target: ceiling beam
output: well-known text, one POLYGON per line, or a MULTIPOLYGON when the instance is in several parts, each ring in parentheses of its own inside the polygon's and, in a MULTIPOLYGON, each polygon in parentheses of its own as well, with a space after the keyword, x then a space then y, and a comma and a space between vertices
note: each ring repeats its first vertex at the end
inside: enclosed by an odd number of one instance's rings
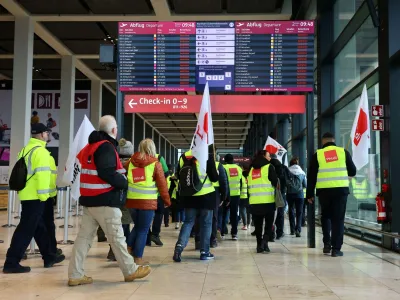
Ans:
MULTIPOLYGON (((33 57, 35 59, 61 59, 62 55, 58 54, 34 54, 33 57)), ((78 54, 73 56, 78 59, 99 59, 99 55, 97 54, 78 54)), ((14 58, 14 54, 0 54, 0 59, 12 59, 14 58)))
MULTIPOLYGON (((41 24, 34 20, 34 33, 38 36, 61 56, 74 56, 74 53, 68 48, 56 37, 45 27, 41 24)), ((16 17, 27 17, 31 16, 29 12, 16 2, 11 0, 0 0, 0 4, 13 15, 16 17)), ((102 80, 96 73, 80 60, 81 59, 76 58, 76 68, 91 80, 102 80)), ((107 84, 103 84, 107 89, 115 95, 116 95, 116 91, 112 87, 107 84)))
POLYGON ((171 13, 170 8, 167 2, 167 0, 150 0, 152 6, 154 10, 156 17, 161 18, 159 19, 166 18, 168 18, 167 19, 171 17, 171 13))
POLYGON ((11 78, 5 75, 0 73, 0 80, 13 80, 11 78))
MULTIPOLYGON (((291 14, 284 13, 260 14, 235 14, 222 13, 218 14, 180 14, 178 15, 174 14, 162 16, 150 15, 100 15, 102 14, 85 15, 81 14, 77 15, 43 15, 33 14, 32 16, 34 21, 41 22, 136 22, 151 21, 155 22, 160 21, 216 21, 257 21, 288 20, 291 18, 291 14)), ((15 18, 8 16, 1 16, 0 21, 14 21, 15 18)))

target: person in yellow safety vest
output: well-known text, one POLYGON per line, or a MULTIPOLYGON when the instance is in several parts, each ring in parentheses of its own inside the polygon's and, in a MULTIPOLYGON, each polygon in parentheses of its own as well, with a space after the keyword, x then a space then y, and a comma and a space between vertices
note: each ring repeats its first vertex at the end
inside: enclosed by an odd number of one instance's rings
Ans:
MULTIPOLYGON (((168 170, 168 175, 166 178, 169 194, 170 192, 170 198, 172 194, 172 191, 170 191, 172 176, 173 178, 173 167, 171 164, 167 164, 168 170)), ((163 211, 164 223, 165 227, 169 227, 170 215, 171 210, 170 207, 164 207, 163 211)))
POLYGON ((368 183, 366 178, 359 178, 355 177, 357 178, 352 178, 351 182, 352 184, 352 193, 356 200, 361 201, 359 200, 363 200, 366 201, 368 198, 368 183))
MULTIPOLYGON (((249 203, 248 194, 248 184, 245 174, 246 171, 243 171, 241 180, 242 184, 241 184, 240 205, 240 214, 243 224, 242 230, 247 230, 250 225, 250 221, 248 217, 248 212, 246 212, 250 209, 248 207, 249 203)), ((248 171, 247 173, 246 175, 248 175, 248 171)))
POLYGON ((19 199, 21 200, 22 209, 20 221, 13 235, 10 246, 7 252, 3 270, 4 273, 26 273, 31 271, 30 267, 24 267, 19 264, 23 257, 28 246, 34 237, 41 253, 45 268, 49 268, 65 259, 64 255, 57 255, 49 235, 54 233, 49 233, 46 225, 54 218, 53 198, 50 197, 54 194, 54 178, 52 178, 52 164, 50 154, 46 147, 50 130, 43 123, 36 123, 31 126, 31 138, 26 146, 22 149, 18 155, 18 159, 23 157, 27 168, 27 175, 25 188, 18 192, 19 199))
POLYGON ((333 134, 329 133, 325 133, 322 138, 322 142, 323 148, 319 150, 312 156, 307 180, 308 183, 306 196, 309 203, 313 203, 315 197, 314 192, 315 188, 321 207, 321 219, 323 234, 323 241, 324 245, 323 254, 329 254, 330 252, 332 257, 343 256, 341 249, 343 243, 344 223, 347 199, 349 192, 349 177, 354 177, 357 171, 349 152, 343 148, 336 146, 333 134))
POLYGON ((269 253, 270 251, 268 244, 269 238, 273 235, 272 228, 275 216, 275 209, 276 211, 274 192, 278 182, 278 178, 274 168, 270 163, 270 154, 264 150, 260 150, 252 162, 250 171, 248 176, 249 202, 254 223, 257 242, 257 253, 269 253), (263 224, 265 220, 264 236, 263 233, 263 224))
POLYGON ((184 165, 184 157, 192 162, 192 169, 196 168, 200 181, 204 183, 201 190, 192 196, 180 196, 183 206, 185 209, 185 221, 181 228, 178 240, 175 246, 173 258, 174 262, 181 262, 181 255, 189 240, 190 234, 194 225, 197 214, 199 216, 200 234, 200 260, 209 260, 214 259, 214 255, 210 253, 210 240, 212 228, 212 224, 213 210, 215 206, 216 192, 212 183, 218 181, 218 174, 215 162, 215 153, 213 145, 209 145, 206 172, 202 170, 199 163, 193 155, 191 150, 186 152, 180 157, 177 172, 178 175, 184 165))
POLYGON ((238 240, 238 228, 237 230, 238 224, 238 214, 240 202, 240 197, 242 181, 242 169, 238 165, 234 164, 234 157, 230 154, 225 155, 225 163, 224 167, 226 171, 228 177, 228 181, 230 193, 230 214, 231 230, 232 240, 238 240))
POLYGON ((146 244, 147 234, 154 216, 154 213, 158 206, 157 199, 160 194, 166 207, 170 206, 170 197, 168 191, 167 183, 160 164, 156 157, 155 144, 151 139, 145 139, 140 142, 139 147, 139 152, 134 153, 130 161, 127 175, 128 183, 128 187, 126 207, 131 209, 132 218, 135 225, 128 238, 127 244, 132 253, 136 264, 143 265, 149 264, 143 260, 144 249, 146 244))

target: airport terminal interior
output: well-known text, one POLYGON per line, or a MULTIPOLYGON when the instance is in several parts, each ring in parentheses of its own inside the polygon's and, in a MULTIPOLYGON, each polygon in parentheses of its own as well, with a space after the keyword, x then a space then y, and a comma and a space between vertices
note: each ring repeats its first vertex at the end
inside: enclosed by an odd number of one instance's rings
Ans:
MULTIPOLYGON (((400 158, 398 154, 400 130, 400 40, 400 0, 15 0, 0 0, 0 226, 0 266, 4 262, 22 210, 18 193, 9 188, 9 178, 20 151, 29 141, 34 123, 43 123, 49 131, 47 147, 57 166, 57 194, 54 209, 57 246, 65 256, 65 261, 45 269, 37 244, 33 238, 20 265, 31 267, 31 272, 22 274, 0 274, 0 299, 178 299, 343 299, 400 299, 400 184, 400 158), (136 152, 143 139, 151 139, 172 172, 177 171, 182 155, 202 144, 197 142, 212 130, 216 160, 225 165, 225 158, 233 157, 233 163, 248 172, 258 151, 265 149, 286 165, 295 156, 307 178, 313 154, 323 147, 322 138, 328 132, 334 136, 336 144, 349 152, 357 168, 357 174, 348 178, 349 192, 344 220, 343 257, 324 254, 321 205, 317 195, 314 202, 304 201, 301 231, 291 229, 289 205, 284 206, 284 234, 269 243, 270 253, 258 253, 254 225, 238 212, 238 234, 226 234, 210 249, 216 259, 200 260, 195 239, 191 237, 179 263, 172 260, 182 225, 176 222, 175 207, 164 214, 159 237, 164 245, 145 246, 143 258, 150 263, 152 272, 145 278, 126 283, 116 260, 108 259, 109 243, 96 236, 85 263, 85 274, 93 278, 93 284, 74 287, 68 285, 68 267, 81 222, 84 208, 74 196, 74 183, 65 179, 76 168, 75 155, 85 146, 88 128, 97 128, 103 115, 115 116, 119 138, 130 141, 136 152), (202 110, 208 102, 212 114, 205 116, 202 110)), ((231 231, 232 215, 226 227, 231 231)))

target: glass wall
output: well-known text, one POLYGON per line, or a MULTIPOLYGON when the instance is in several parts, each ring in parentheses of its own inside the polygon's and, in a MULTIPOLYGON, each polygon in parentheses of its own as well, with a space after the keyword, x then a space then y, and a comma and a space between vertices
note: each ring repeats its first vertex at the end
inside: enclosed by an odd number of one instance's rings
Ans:
MULTIPOLYGON (((371 18, 368 17, 351 39, 334 60, 334 98, 336 102, 339 99, 378 67, 378 29, 374 27, 371 18)), ((351 2, 350 0, 344 0, 351 2)))
MULTIPOLYGON (((348 198, 346 214, 346 218, 359 223, 363 223, 364 226, 374 224, 381 226, 376 223, 376 214, 375 197, 379 190, 380 182, 380 136, 378 132, 371 131, 371 148, 369 152, 369 163, 360 170, 358 170, 355 178, 351 179, 350 184, 350 189, 351 193, 348 198)), ((345 148, 352 154, 352 150, 350 144, 350 134, 360 100, 360 96, 335 114, 335 133, 337 145, 345 148)), ((379 83, 368 89, 368 97, 369 107, 375 104, 379 104, 379 83)))
POLYGON ((337 38, 344 29, 346 26, 350 21, 354 15, 355 13, 361 5, 363 1, 364 0, 337 0, 334 5, 333 9, 334 23, 334 38, 337 39, 337 38))

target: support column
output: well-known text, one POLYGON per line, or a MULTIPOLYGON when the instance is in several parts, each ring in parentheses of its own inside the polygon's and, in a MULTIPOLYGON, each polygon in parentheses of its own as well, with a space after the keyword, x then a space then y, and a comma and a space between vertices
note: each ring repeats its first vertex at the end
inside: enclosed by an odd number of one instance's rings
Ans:
POLYGON ((280 120, 277 126, 277 141, 284 147, 286 147, 287 141, 288 143, 289 131, 289 120, 287 116, 284 116, 284 118, 280 120))
MULTIPOLYGON (((60 131, 59 129, 60 138, 59 142, 58 171, 59 178, 62 178, 63 171, 68 157, 71 144, 72 144, 74 131, 74 120, 75 86, 75 56, 63 56, 61 60, 61 84, 60 107, 60 131)), ((98 124, 92 124, 97 128, 98 124)))
POLYGON ((91 83, 90 105, 90 120, 94 127, 97 128, 99 123, 100 118, 102 114, 102 82, 99 80, 92 80, 91 83))
POLYGON ((30 17, 16 17, 15 22, 14 52, 13 69, 12 111, 11 122, 11 136, 9 173, 11 174, 11 170, 15 163, 19 152, 29 140, 30 134, 30 121, 31 109, 32 87, 33 50, 34 27, 33 22, 30 17))
MULTIPOLYGON (((306 130, 307 136, 307 153, 309 161, 315 151, 314 144, 314 97, 312 93, 309 93, 307 97, 307 132, 306 130)), ((308 248, 316 248, 315 237, 315 201, 311 204, 309 203, 307 207, 307 226, 308 231, 307 235, 308 241, 308 248)))
POLYGON ((132 141, 131 139, 132 144, 134 147, 134 152, 138 151, 135 148, 135 121, 136 115, 137 114, 133 113, 132 118, 132 139, 131 137, 132 141))

